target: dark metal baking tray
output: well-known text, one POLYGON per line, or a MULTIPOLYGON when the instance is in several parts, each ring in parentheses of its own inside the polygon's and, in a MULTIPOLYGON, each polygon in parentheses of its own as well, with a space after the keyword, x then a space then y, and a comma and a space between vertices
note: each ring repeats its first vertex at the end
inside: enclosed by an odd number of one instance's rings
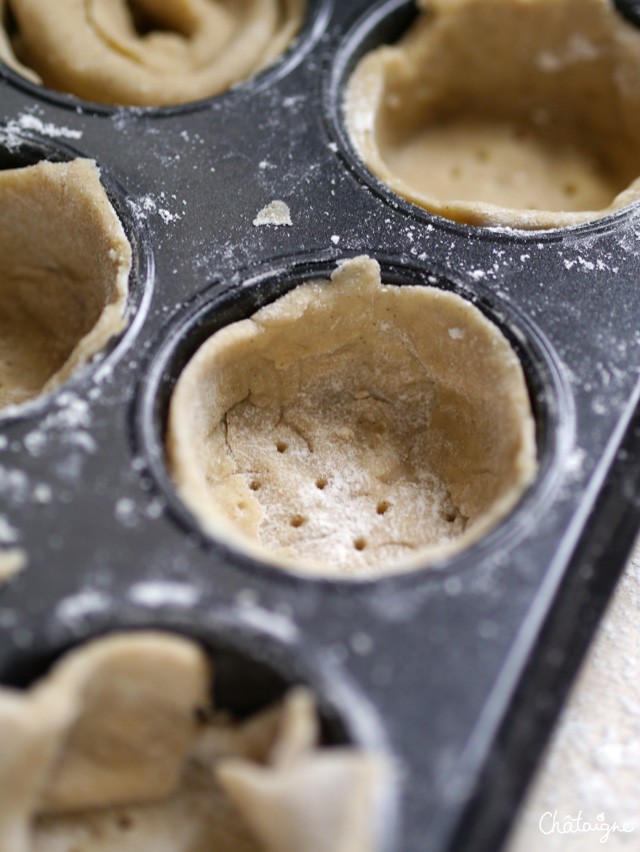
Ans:
POLYGON ((562 231, 529 233, 468 227, 440 219, 391 195, 360 166, 344 131, 340 107, 345 78, 365 49, 398 36, 416 12, 412 3, 311 0, 305 29, 288 54, 256 78, 210 100, 169 109, 106 108, 36 88, 5 68, 0 79, 1 166, 78 156, 94 157, 134 247, 129 327, 108 351, 51 396, 0 414, 0 514, 6 534, 29 553, 29 566, 0 592, 0 680, 25 686, 67 647, 106 631, 154 626, 196 636, 220 658, 222 699, 243 714, 281 692, 286 682, 307 681, 321 697, 328 742, 351 741, 388 749, 398 768, 396 805, 387 812, 388 850, 497 850, 544 741, 631 546, 637 525, 640 472, 639 372, 640 368, 640 210, 636 207, 592 224, 562 231), (424 571, 375 581, 334 582, 287 575, 210 539, 176 497, 165 469, 162 443, 168 399, 180 368, 211 331, 251 313, 305 279, 328 275, 339 259, 364 253, 380 260, 387 282, 433 284, 463 293, 500 325, 522 357, 537 419, 540 461, 539 479, 508 519, 471 549, 424 571), (276 198, 290 205, 292 227, 254 227, 256 212, 276 198))

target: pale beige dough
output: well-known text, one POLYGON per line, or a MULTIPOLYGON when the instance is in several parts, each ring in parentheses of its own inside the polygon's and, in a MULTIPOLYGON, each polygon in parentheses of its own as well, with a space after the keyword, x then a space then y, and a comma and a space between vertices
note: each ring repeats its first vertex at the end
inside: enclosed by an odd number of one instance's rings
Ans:
POLYGON ((319 748, 319 729, 314 700, 306 689, 293 689, 280 704, 240 724, 212 711, 212 670, 206 655, 191 641, 160 633, 119 634, 95 641, 65 656, 47 676, 25 693, 0 688, 0 848, 14 852, 172 852, 358 852, 375 852, 378 810, 391 776, 385 759, 350 748, 319 748))
POLYGON ((130 0, 58 0, 54 3, 37 0, 0 0, 0 10, 10 8, 17 26, 17 32, 5 31, 0 39, 0 59, 34 82, 99 103, 146 106, 157 106, 177 104, 212 96, 257 73, 284 51, 301 28, 307 0, 130 0))
POLYGON ((634 202, 640 195, 640 31, 623 20, 609 0, 417 0, 423 11, 397 45, 379 47, 361 59, 348 84, 345 101, 346 124, 355 146, 370 170, 396 193, 436 214, 468 224, 529 229, 566 227, 597 219, 634 202))
POLYGON ((78 368, 103 349, 107 342, 124 327, 131 257, 131 249, 121 224, 101 184, 99 170, 91 160, 76 160, 68 163, 43 162, 29 167, 0 171, 0 407, 22 403, 59 386, 78 368))
POLYGON ((501 332, 469 303, 453 293, 421 286, 382 286, 378 264, 364 256, 343 264, 328 281, 304 284, 248 319, 220 330, 201 347, 180 376, 171 402, 167 440, 169 466, 181 496, 212 534, 284 568, 345 578, 371 576, 419 567, 467 546, 499 521, 515 504, 536 473, 535 425, 520 361, 501 332))
POLYGON ((26 553, 22 548, 13 547, 11 548, 0 548, 0 588, 6 583, 13 579, 17 575, 25 568, 28 562, 28 558, 26 553))

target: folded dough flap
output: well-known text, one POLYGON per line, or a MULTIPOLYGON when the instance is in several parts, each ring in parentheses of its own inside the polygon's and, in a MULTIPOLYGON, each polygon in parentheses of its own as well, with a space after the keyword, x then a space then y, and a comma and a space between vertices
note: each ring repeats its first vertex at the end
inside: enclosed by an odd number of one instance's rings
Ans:
POLYGON ((47 780, 39 811, 46 813, 155 801, 171 795, 178 787, 186 759, 197 731, 196 710, 209 707, 211 691, 210 665, 206 654, 191 642, 178 638, 150 633, 108 637, 68 655, 51 674, 51 689, 74 696, 78 716, 68 733, 55 767, 47 780))
POLYGON ((35 690, 27 696, 17 691, 3 690, 0 695, 0 848, 14 852, 31 852, 30 821, 39 801, 45 781, 58 754, 60 741, 75 718, 76 710, 74 699, 66 693, 50 688, 48 684, 35 690))
POLYGON ((350 749, 328 749, 306 755, 290 766, 268 768, 256 766, 240 760, 223 760, 218 764, 217 775, 220 785, 260 842, 260 848, 269 852, 369 852, 376 848, 376 829, 375 810, 386 774, 383 762, 375 757, 364 755, 350 749))
POLYGON ((176 852, 231 848, 259 849, 266 852, 371 852, 375 847, 375 813, 386 772, 383 761, 350 748, 321 748, 319 741, 319 720, 314 696, 305 688, 292 688, 281 702, 238 724, 224 714, 212 715, 212 673, 207 653, 188 640, 159 633, 129 633, 102 638, 67 654, 43 679, 26 692, 0 688, 0 851, 20 852, 71 848, 89 833, 98 850, 164 848, 176 852), (127 841, 118 827, 120 819, 126 820, 127 841))
MULTIPOLYGON (((306 688, 293 688, 286 696, 279 711, 278 726, 265 763, 261 765, 239 758, 221 758, 215 766, 217 781, 265 852, 366 852, 376 849, 376 809, 387 780, 388 768, 384 759, 349 748, 319 748, 319 721, 314 697, 306 688)), ((261 718, 256 718, 251 724, 258 726, 261 718)))
POLYGON ((299 687, 290 691, 285 698, 281 710, 279 721, 279 727, 270 750, 268 762, 272 765, 279 768, 286 768, 318 746, 320 735, 318 717, 315 701, 313 696, 307 689, 299 687))

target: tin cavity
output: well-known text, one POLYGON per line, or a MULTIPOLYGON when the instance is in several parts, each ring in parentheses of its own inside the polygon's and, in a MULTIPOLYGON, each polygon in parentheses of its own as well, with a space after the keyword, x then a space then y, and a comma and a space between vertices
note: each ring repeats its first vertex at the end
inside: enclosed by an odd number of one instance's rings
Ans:
POLYGON ((31 82, 102 104, 140 106, 165 106, 190 102, 215 95, 248 78, 270 65, 286 50, 302 26, 306 11, 306 0, 263 0, 259 3, 236 3, 190 0, 174 3, 163 0, 91 0, 81 3, 70 0, 59 0, 54 11, 52 4, 36 4, 23 0, 0 2, 0 60, 31 82))
POLYGON ((431 288, 381 286, 378 264, 365 257, 340 266, 331 283, 320 281, 304 285, 248 319, 221 330, 203 345, 181 375, 171 403, 167 444, 170 468, 180 493, 212 533, 284 568, 342 578, 372 576, 420 567, 468 545, 508 513, 533 478, 536 470, 534 428, 529 398, 519 360, 500 331, 475 308, 456 295, 431 288))
POLYGON ((640 192, 634 183, 640 174, 640 95, 634 81, 640 73, 640 36, 620 18, 612 4, 596 0, 534 0, 528 3, 488 0, 431 0, 396 45, 377 48, 362 58, 347 86, 346 117, 349 134, 368 167, 396 192, 431 211, 466 223, 536 228, 566 226, 593 219, 632 202, 640 192), (619 196, 632 185, 632 193, 619 196))
POLYGON ((98 169, 92 161, 77 160, 69 163, 42 162, 34 166, 0 171, 0 407, 24 402, 56 387, 69 377, 73 371, 100 351, 112 336, 123 328, 131 261, 131 249, 118 219, 100 182, 98 169))
MULTIPOLYGON (((339 718, 322 718, 314 693, 303 687, 289 689, 275 671, 245 656, 220 653, 212 660, 202 647, 180 636, 157 632, 124 632, 95 639, 68 652, 30 690, 0 689, 0 716, 11 735, 16 760, 11 772, 0 772, 0 790, 5 798, 19 779, 22 795, 18 831, 36 837, 39 844, 71 849, 88 837, 99 837, 102 848, 184 848, 184 837, 203 848, 221 850, 266 850, 347 848, 353 835, 362 839, 362 849, 372 849, 383 815, 380 802, 391 794, 389 767, 383 756, 347 742, 339 718), (38 743, 44 739, 57 760, 28 760, 38 743), (267 822, 254 814, 268 813, 267 822)), ((2 848, 11 848, 10 827, 1 825, 2 848)))

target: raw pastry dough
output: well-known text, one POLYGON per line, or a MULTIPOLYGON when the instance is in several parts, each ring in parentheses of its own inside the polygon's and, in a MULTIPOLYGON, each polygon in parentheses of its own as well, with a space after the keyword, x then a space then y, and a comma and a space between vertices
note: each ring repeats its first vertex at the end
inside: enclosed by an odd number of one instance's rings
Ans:
POLYGON ((117 852, 294 852, 372 852, 375 848, 376 804, 387 778, 383 760, 346 748, 318 749, 318 727, 314 701, 305 689, 292 689, 282 704, 238 725, 211 711, 211 669, 205 653, 188 640, 159 633, 120 634, 94 642, 65 656, 49 675, 24 694, 10 689, 0 689, 0 848, 14 852, 117 852))
POLYGON ((97 167, 91 160, 77 160, 69 163, 42 162, 30 167, 0 171, 0 407, 21 403, 56 388, 78 368, 103 348, 111 337, 123 328, 131 259, 131 249, 119 220, 101 184, 97 167))
POLYGON ((26 567, 28 560, 26 552, 20 548, 12 547, 14 548, 0 548, 0 588, 6 583, 12 579, 26 567))
POLYGON ((346 120, 353 142, 371 171, 399 195, 437 214, 469 224, 535 229, 571 226, 604 216, 640 198, 640 32, 619 15, 610 0, 417 0, 423 11, 396 46, 383 46, 364 56, 348 84, 345 106, 346 120))
POLYGON ((340 577, 376 575, 420 566, 467 546, 495 524, 512 508, 536 473, 535 425, 520 361, 501 332, 472 305, 455 294, 421 286, 381 286, 378 263, 365 257, 346 262, 326 281, 304 284, 248 319, 220 330, 201 347, 180 376, 171 402, 167 442, 169 465, 181 496, 213 534, 245 548, 258 557, 291 569, 340 577))
POLYGON ((0 40, 0 59, 33 81, 99 103, 146 106, 177 104, 212 96, 255 74, 283 52, 298 32, 304 16, 306 0, 139 0, 58 0, 54 3, 37 0, 0 0, 0 12, 8 7, 15 18, 17 33, 5 32, 0 40))

